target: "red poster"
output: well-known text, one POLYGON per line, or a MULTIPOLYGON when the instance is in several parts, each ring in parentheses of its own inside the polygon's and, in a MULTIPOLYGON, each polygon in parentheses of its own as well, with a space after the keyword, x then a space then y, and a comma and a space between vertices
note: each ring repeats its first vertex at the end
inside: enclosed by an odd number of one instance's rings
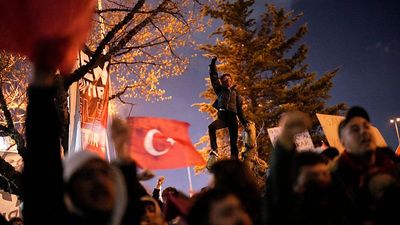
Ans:
MULTIPOLYGON (((86 150, 92 151, 98 153, 100 156, 105 157, 106 149, 106 132, 108 112, 109 81, 108 72, 108 61, 102 65, 100 65, 91 71, 82 78, 79 83, 80 99, 81 128, 82 142, 82 147, 86 150)), ((86 63, 89 59, 87 55, 81 52, 81 63, 86 63)))

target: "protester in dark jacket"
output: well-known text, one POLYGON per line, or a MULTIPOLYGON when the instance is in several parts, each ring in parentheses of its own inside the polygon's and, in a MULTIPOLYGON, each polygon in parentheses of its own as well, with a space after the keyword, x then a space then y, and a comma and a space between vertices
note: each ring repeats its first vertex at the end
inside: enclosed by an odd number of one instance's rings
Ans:
POLYGON ((345 224, 350 224, 342 211, 341 204, 341 199, 337 198, 338 194, 331 182, 330 170, 326 161, 319 153, 309 151, 298 153, 295 148, 294 139, 295 135, 302 132, 311 126, 311 120, 306 114, 299 112, 291 112, 285 114, 281 120, 282 132, 278 140, 272 153, 269 176, 267 179, 266 204, 267 208, 267 224, 273 225, 312 224, 330 224, 334 225, 345 224))
POLYGON ((209 132, 211 148, 210 156, 214 157, 218 157, 218 149, 216 135, 216 130, 228 127, 229 131, 230 139, 230 143, 231 159, 238 159, 238 149, 237 145, 238 131, 237 115, 242 125, 246 127, 247 121, 243 112, 243 102, 242 98, 238 92, 233 84, 232 76, 229 74, 223 74, 219 79, 216 67, 216 62, 217 58, 216 57, 212 59, 210 66, 210 78, 213 89, 217 96, 217 99, 212 106, 218 110, 218 119, 211 123, 208 128, 209 132))
POLYGON ((64 203, 64 188, 59 137, 59 123, 54 102, 54 97, 55 91, 52 71, 47 71, 42 69, 36 68, 33 84, 28 88, 28 100, 26 124, 26 135, 27 147, 26 156, 24 160, 24 170, 22 176, 24 203, 23 217, 26 225, 51 225, 56 220, 58 224, 68 224, 68 218, 66 209, 64 203), (43 218, 43 207, 38 207, 38 204, 46 207, 46 213, 54 219, 43 218))

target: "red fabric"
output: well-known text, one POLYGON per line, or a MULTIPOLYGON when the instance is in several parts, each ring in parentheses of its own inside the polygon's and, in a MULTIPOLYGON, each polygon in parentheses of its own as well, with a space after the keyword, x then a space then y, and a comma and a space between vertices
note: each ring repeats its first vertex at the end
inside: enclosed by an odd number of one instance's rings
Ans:
POLYGON ((397 156, 400 156, 400 143, 395 152, 397 156))
POLYGON ((82 145, 86 150, 94 152, 98 154, 103 158, 105 158, 107 149, 106 144, 106 131, 108 120, 108 109, 109 85, 108 69, 105 64, 102 68, 102 74, 94 73, 93 72, 86 74, 84 78, 80 80, 79 87, 80 85, 80 109, 81 117, 82 145), (102 79, 103 75, 107 75, 107 80, 102 79))
POLYGON ((98 146, 96 146, 90 143, 88 143, 85 147, 84 149, 87 151, 92 152, 99 155, 102 159, 106 159, 106 154, 104 149, 104 151, 98 146))
POLYGON ((189 134, 189 124, 185 122, 161 118, 141 117, 131 117, 126 120, 131 129, 130 152, 131 157, 136 161, 141 168, 154 169, 172 169, 186 167, 196 165, 204 165, 205 161, 192 145, 189 134), (155 152, 152 152, 145 148, 145 141, 146 135, 150 139, 151 143, 154 148, 155 152), (166 151, 166 153, 158 156, 154 155, 154 153, 158 153, 166 151), (155 132, 151 140, 151 131, 155 132), (156 133, 154 129, 160 131, 156 133), (171 144, 172 141, 175 144, 171 144))
POLYGON ((75 64, 78 50, 85 40, 90 29, 93 12, 94 12, 95 0, 0 0, 0 48, 11 52, 25 55, 29 57, 36 65, 48 67, 54 69, 58 68, 64 74, 70 72, 75 64))

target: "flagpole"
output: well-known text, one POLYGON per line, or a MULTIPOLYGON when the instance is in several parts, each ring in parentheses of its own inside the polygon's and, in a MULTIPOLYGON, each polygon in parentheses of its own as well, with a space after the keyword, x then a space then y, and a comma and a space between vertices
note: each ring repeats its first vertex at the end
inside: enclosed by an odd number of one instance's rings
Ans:
POLYGON ((187 171, 189 183, 189 196, 192 197, 193 188, 192 186, 192 182, 190 170, 190 167, 187 167, 187 171))

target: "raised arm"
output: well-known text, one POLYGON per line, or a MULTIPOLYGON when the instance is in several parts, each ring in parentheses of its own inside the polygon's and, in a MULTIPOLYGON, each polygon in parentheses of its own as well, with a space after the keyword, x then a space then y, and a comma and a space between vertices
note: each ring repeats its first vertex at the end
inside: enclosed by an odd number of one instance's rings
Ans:
POLYGON ((24 224, 29 225, 47 225, 54 224, 54 220, 43 219, 43 210, 38 204, 46 206, 46 214, 56 218, 58 224, 62 224, 66 223, 65 217, 66 213, 63 196, 64 187, 62 177, 62 167, 60 150, 59 129, 60 124, 58 118, 54 98, 55 91, 54 82, 54 75, 51 71, 40 69, 36 69, 33 82, 28 89, 28 102, 26 122, 26 130, 27 152, 24 164, 23 179, 24 211, 23 209, 24 224))
POLYGON ((214 59, 213 57, 209 66, 210 77, 211 83, 215 93, 217 94, 219 93, 221 89, 221 85, 220 80, 219 80, 217 71, 216 66, 216 62, 217 58, 215 56, 214 59))
POLYGON ((272 154, 270 165, 270 171, 267 183, 267 200, 269 207, 271 217, 278 218, 285 218, 285 214, 292 203, 293 194, 292 183, 293 174, 292 173, 294 161, 296 155, 294 138, 296 134, 299 134, 311 126, 311 121, 305 113, 299 112, 289 112, 283 116, 280 122, 280 126, 282 129, 281 135, 279 137, 272 154))

